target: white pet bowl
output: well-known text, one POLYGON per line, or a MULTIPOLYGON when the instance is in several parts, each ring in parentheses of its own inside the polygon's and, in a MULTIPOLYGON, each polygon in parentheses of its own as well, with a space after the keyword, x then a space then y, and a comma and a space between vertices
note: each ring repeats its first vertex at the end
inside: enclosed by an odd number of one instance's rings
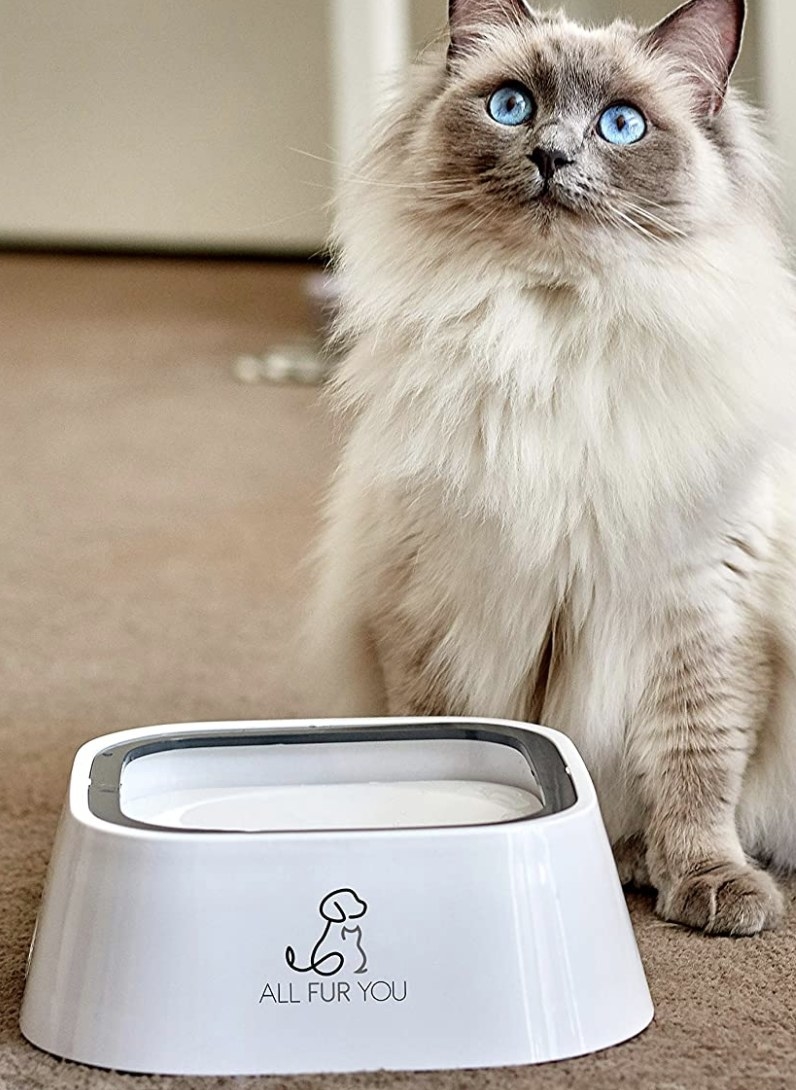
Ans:
POLYGON ((556 732, 504 722, 465 720, 362 720, 358 721, 221 723, 157 727, 109 735, 83 746, 76 756, 31 954, 20 1027, 30 1042, 55 1055, 97 1066, 143 1073, 218 1075, 500 1066, 558 1060, 614 1045, 640 1033, 653 1018, 651 1000, 591 781, 571 741, 556 732))

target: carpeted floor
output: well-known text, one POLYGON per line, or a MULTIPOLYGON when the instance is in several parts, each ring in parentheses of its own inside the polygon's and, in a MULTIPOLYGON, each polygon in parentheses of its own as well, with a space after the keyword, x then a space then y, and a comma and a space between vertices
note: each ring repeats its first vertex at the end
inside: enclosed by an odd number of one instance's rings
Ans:
POLYGON ((658 922, 644 897, 631 897, 631 909, 657 1009, 656 1023, 642 1038, 605 1054, 539 1069, 260 1080, 149 1080, 62 1063, 29 1047, 17 1030, 25 957, 73 752, 86 739, 111 730, 154 723, 289 715, 296 704, 282 677, 283 651, 304 580, 297 566, 315 526, 316 503, 335 459, 329 425, 312 389, 240 386, 231 376, 231 360, 303 325, 299 268, 249 265, 0 256, 0 1023, 1 1090, 75 1090, 255 1086, 307 1090, 416 1087, 420 1090, 594 1090, 617 1086, 678 1090, 796 1087, 796 910, 782 932, 755 940, 709 940, 658 922))

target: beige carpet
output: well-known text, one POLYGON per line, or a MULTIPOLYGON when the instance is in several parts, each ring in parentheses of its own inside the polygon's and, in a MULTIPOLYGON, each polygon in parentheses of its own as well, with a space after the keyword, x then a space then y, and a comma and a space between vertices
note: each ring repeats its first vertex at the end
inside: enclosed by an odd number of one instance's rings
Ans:
POLYGON ((605 1054, 539 1069, 262 1080, 177 1080, 117 1075, 54 1060, 28 1046, 17 1030, 25 957, 73 752, 81 742, 100 733, 149 723, 289 715, 294 701, 281 680, 280 656, 303 581, 297 565, 315 526, 316 502, 334 460, 329 426, 312 390, 238 385, 231 376, 231 359, 301 325, 301 269, 246 265, 0 256, 0 1030, 0 1088, 14 1090, 57 1087, 69 1090, 254 1086, 320 1090, 349 1087, 517 1090, 590 1090, 618 1086, 672 1090, 796 1087, 796 912, 782 932, 755 940, 708 940, 658 922, 644 897, 631 898, 633 917, 657 1009, 655 1025, 639 1039, 605 1054))

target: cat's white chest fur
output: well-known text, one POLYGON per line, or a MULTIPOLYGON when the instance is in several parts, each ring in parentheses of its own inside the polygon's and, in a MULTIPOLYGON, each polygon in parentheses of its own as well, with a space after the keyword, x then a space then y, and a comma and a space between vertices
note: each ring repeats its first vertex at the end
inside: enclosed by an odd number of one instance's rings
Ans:
MULTIPOLYGON (((710 390, 714 360, 705 360, 702 344, 689 345, 688 331, 672 326, 667 336, 660 335, 665 313, 646 323, 607 306, 590 308, 571 292, 540 290, 498 300, 423 346, 385 352, 382 345, 364 344, 346 366, 346 381, 357 393, 361 408, 347 456, 368 482, 414 494, 437 493, 441 512, 447 510, 449 532, 461 521, 468 535, 499 530, 498 540, 489 543, 527 570, 570 565, 570 574, 628 562, 628 552, 643 541, 643 555, 635 554, 636 563, 657 563, 656 539, 666 555, 704 498, 721 491, 736 468, 741 453, 725 444, 728 390, 710 390)), ((737 354, 745 347, 718 337, 711 347, 716 359, 737 354)))
MULTIPOLYGON (((693 560, 694 526, 716 518, 723 498, 735 497, 745 477, 738 450, 724 449, 721 392, 712 413, 705 413, 705 387, 713 378, 706 362, 687 358, 687 340, 619 316, 587 311, 567 293, 542 293, 500 304, 445 336, 437 349, 384 351, 384 347, 364 343, 347 364, 346 379, 363 397, 347 451, 339 501, 375 505, 379 521, 367 532, 370 571, 360 580, 374 603, 380 601, 383 572, 406 568, 396 609, 407 629, 439 641, 426 668, 445 679, 450 691, 467 695, 458 712, 534 719, 565 729, 582 750, 603 797, 606 819, 616 835, 637 819, 625 790, 618 790, 628 723, 642 694, 655 650, 647 641, 648 618, 669 591, 674 571, 693 560)), ((721 344, 715 352, 735 353, 739 345, 721 344)))

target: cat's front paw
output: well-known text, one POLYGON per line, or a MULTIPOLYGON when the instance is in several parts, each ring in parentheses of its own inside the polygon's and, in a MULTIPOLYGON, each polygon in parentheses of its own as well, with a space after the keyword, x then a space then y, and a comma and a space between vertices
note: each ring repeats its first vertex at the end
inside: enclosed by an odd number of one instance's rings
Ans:
POLYGON ((764 871, 731 863, 725 863, 684 876, 662 890, 658 899, 657 911, 664 919, 715 935, 746 936, 777 927, 783 918, 785 905, 784 898, 775 881, 764 871))

